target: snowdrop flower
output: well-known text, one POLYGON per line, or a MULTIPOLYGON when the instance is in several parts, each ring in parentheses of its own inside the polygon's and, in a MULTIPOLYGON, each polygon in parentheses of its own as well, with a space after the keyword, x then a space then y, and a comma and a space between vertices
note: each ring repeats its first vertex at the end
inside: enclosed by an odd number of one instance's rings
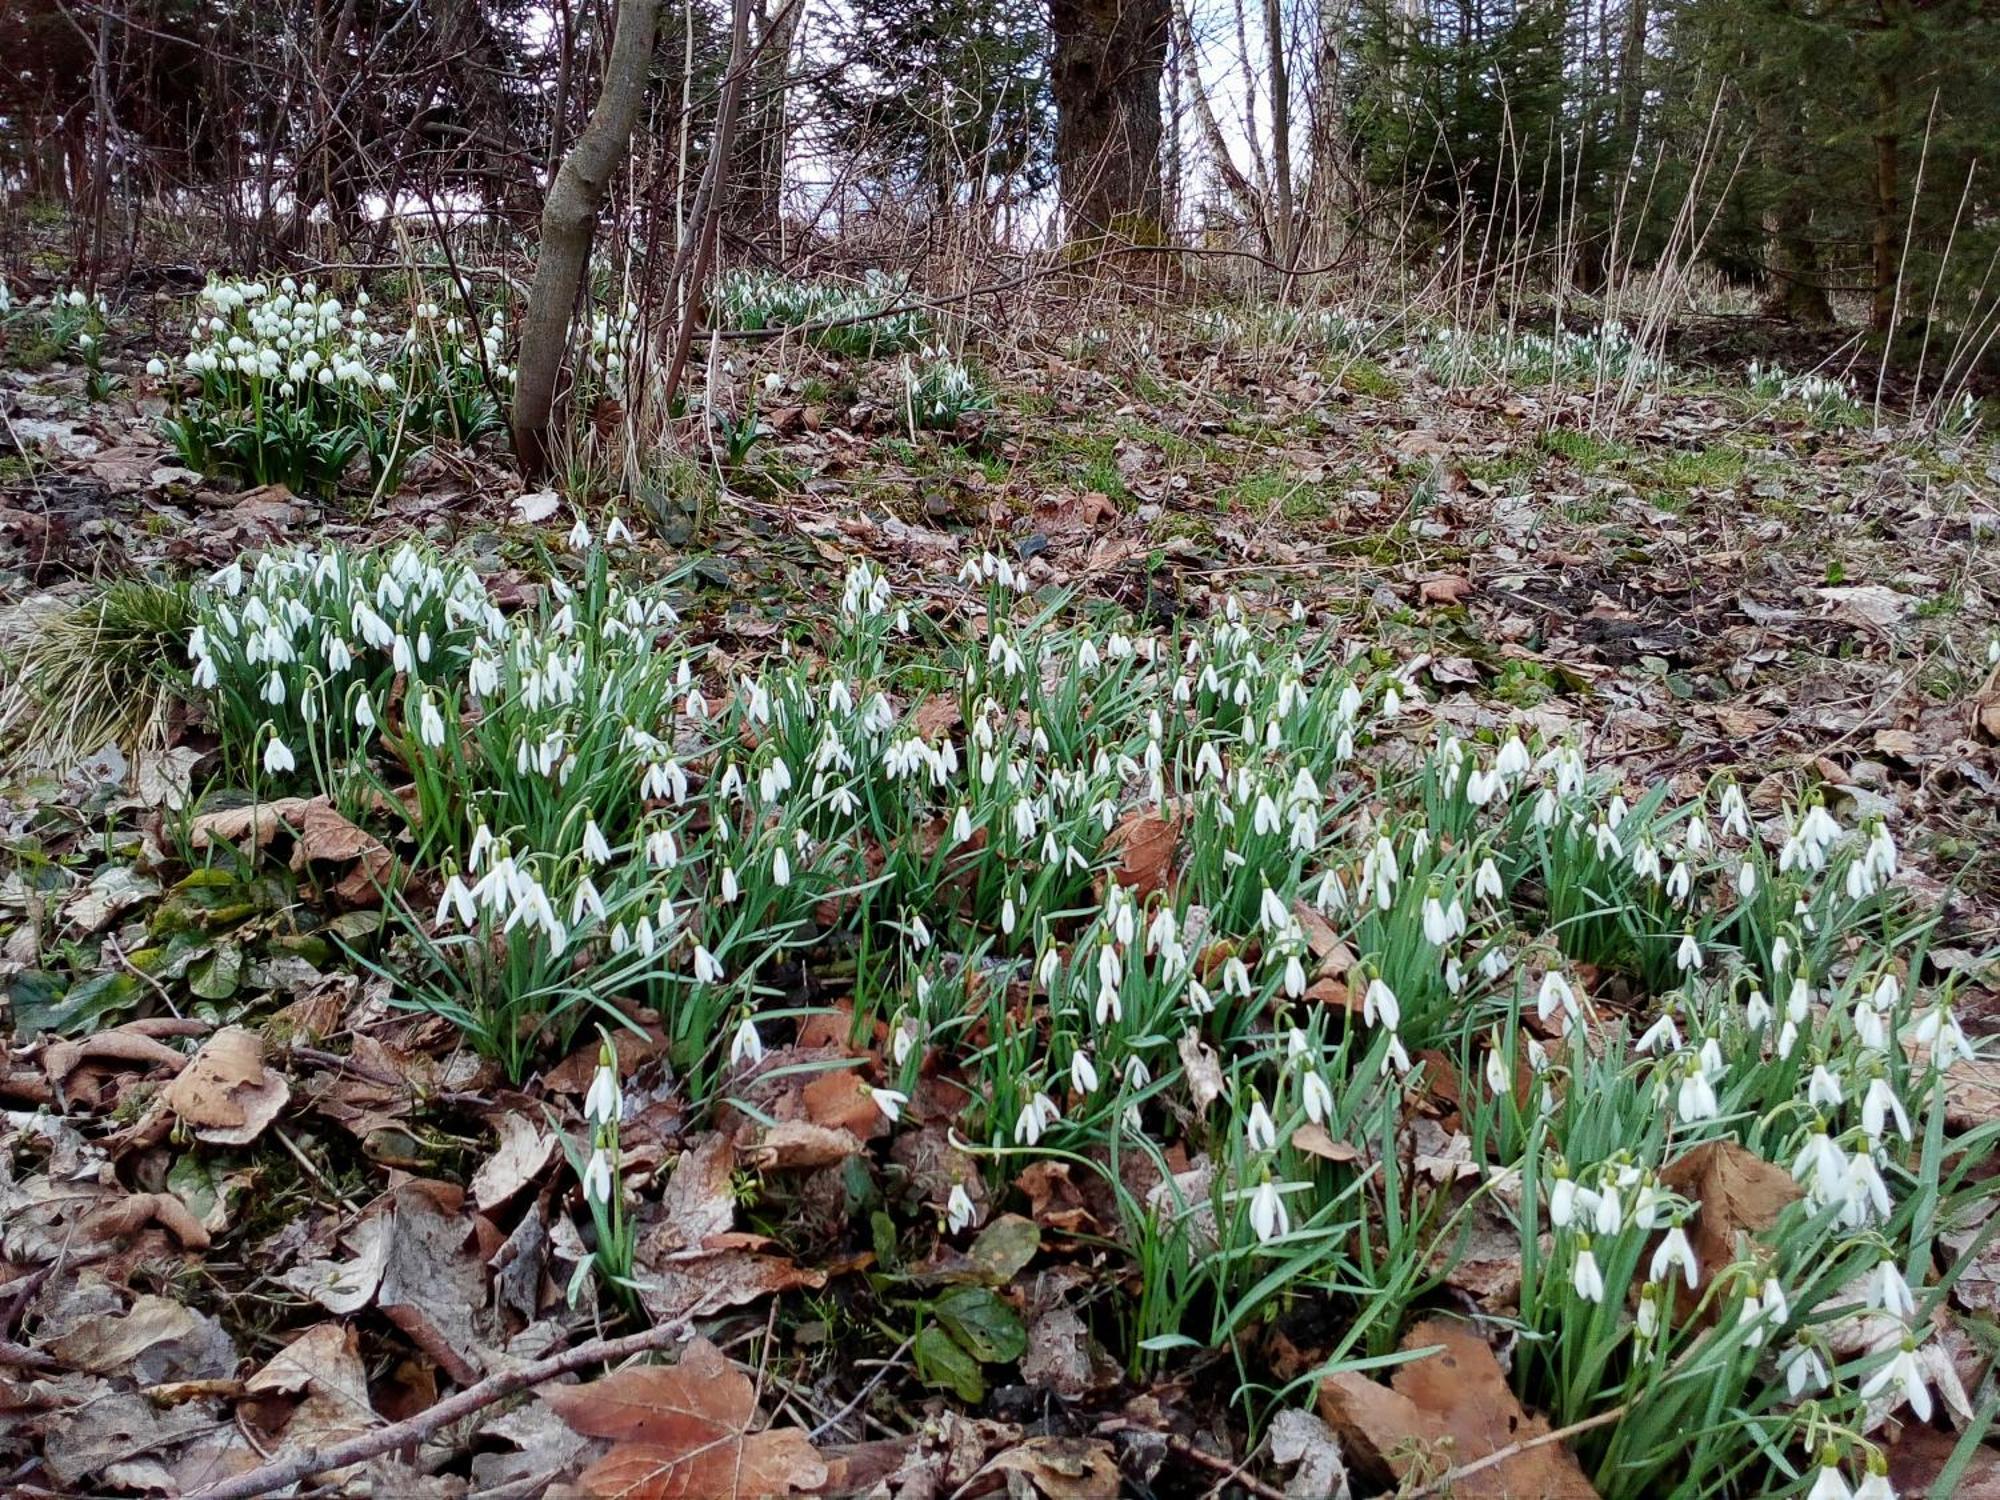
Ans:
POLYGON ((1094 1094, 1099 1086, 1099 1076, 1087 1052, 1079 1048, 1072 1054, 1069 1071, 1072 1085, 1076 1092, 1086 1096, 1094 1094))
POLYGON ((1867 1457, 1867 1471, 1862 1483, 1854 1489, 1854 1500, 1897 1500, 1896 1493, 1889 1479, 1886 1467, 1886 1460, 1878 1450, 1871 1449, 1867 1457))
POLYGON ((296 761, 290 748, 274 733, 266 745, 262 758, 263 771, 268 775, 288 774, 296 771, 296 761))
POLYGON ((1701 951, 1691 934, 1684 934, 1677 949, 1676 962, 1677 967, 1682 973, 1699 969, 1702 962, 1701 951))
POLYGON ((1587 1238, 1580 1238, 1575 1262, 1572 1269, 1572 1286, 1577 1296, 1593 1303, 1602 1303, 1605 1296, 1605 1286, 1602 1274, 1587 1238))
POLYGON ((610 1047, 607 1043, 600 1051, 600 1058, 584 1103, 585 1118, 596 1126, 615 1125, 623 1115, 623 1103, 615 1063, 610 1047))
POLYGON ((452 917, 462 925, 470 928, 476 922, 477 913, 468 888, 458 874, 452 873, 445 882, 437 910, 434 925, 441 927, 452 917))
POLYGON ((1277 1185, 1267 1176, 1259 1185, 1252 1196, 1250 1211, 1251 1224, 1260 1241, 1266 1243, 1290 1234, 1290 1221, 1277 1185))
POLYGON ((586 1200, 594 1205, 601 1206, 609 1202, 613 1188, 611 1166, 609 1156, 601 1146, 593 1151, 582 1177, 582 1186, 586 1200))
POLYGON ((1853 1494, 1836 1462, 1830 1449, 1805 1500, 1853 1500, 1853 1494))
POLYGON ((783 847, 779 846, 774 852, 772 863, 772 878, 775 885, 781 888, 786 888, 790 886, 792 873, 789 859, 783 847))
POLYGON ((1687 1288, 1691 1291, 1697 1287, 1698 1267, 1696 1258, 1683 1229, 1677 1223, 1667 1231, 1651 1260, 1650 1275, 1653 1281, 1662 1281, 1677 1266, 1682 1272, 1687 1288))
POLYGON ((745 1014, 738 1027, 733 1038, 729 1054, 729 1062, 732 1067, 747 1065, 754 1066, 762 1060, 765 1054, 765 1049, 752 1017, 745 1014))
POLYGON ((1497 904, 1505 898, 1500 875, 1494 862, 1490 856, 1483 859, 1475 872, 1473 883, 1474 899, 1482 899, 1497 904))
POLYGON ((1314 1070, 1306 1070, 1302 1080, 1302 1104, 1308 1119, 1315 1124, 1321 1124, 1334 1113, 1334 1099, 1330 1088, 1322 1074, 1314 1070))
POLYGON ((1916 1316, 1916 1303, 1906 1280, 1893 1260, 1885 1257, 1878 1264, 1869 1282, 1867 1300, 1870 1305, 1908 1322, 1916 1316))
POLYGON ((1830 1372, 1815 1346, 1801 1334, 1779 1355, 1779 1367, 1785 1378, 1788 1393, 1795 1402, 1808 1392, 1826 1388, 1830 1381, 1830 1372))
POLYGON ((1378 1024, 1391 1031, 1398 1029, 1400 1018, 1400 1008, 1397 996, 1378 975, 1370 979, 1364 995, 1364 1019, 1371 1025, 1378 1024))
POLYGON ((1890 1119, 1893 1118, 1897 1132, 1906 1143, 1912 1138, 1911 1123, 1903 1105, 1886 1079, 1877 1076, 1870 1084, 1863 1101, 1862 1110, 1863 1129, 1872 1144, 1878 1144, 1890 1119))
POLYGON ((1719 1114, 1719 1104, 1712 1085, 1698 1061, 1691 1059, 1679 1087, 1677 1097, 1677 1111, 1683 1123, 1713 1119, 1719 1114))
POLYGON ((1917 1358, 1915 1339, 1906 1337, 1893 1357, 1863 1383, 1860 1393, 1864 1399, 1872 1399, 1880 1395, 1893 1393, 1896 1405, 1906 1401, 1919 1422, 1929 1422, 1933 1413, 1933 1402, 1925 1381, 1921 1364, 1917 1358))
POLYGON ((947 1223, 949 1232, 955 1234, 970 1226, 976 1217, 975 1207, 962 1183, 954 1183, 947 1200, 947 1223))
POLYGON ((1578 1005, 1573 990, 1559 972, 1550 969, 1544 976, 1539 989, 1537 1001, 1537 1015, 1544 1023, 1548 1022, 1558 1009, 1574 1017, 1578 1014, 1578 1005))
POLYGON ((900 1119, 903 1106, 909 1102, 909 1096, 902 1092, 890 1089, 880 1088, 870 1085, 867 1090, 876 1108, 888 1122, 894 1123, 900 1119))
MULTIPOLYGON (((714 955, 705 946, 696 943, 693 955, 693 973, 697 983, 718 983, 724 978, 723 968, 714 955)), ((650 926, 645 928, 650 933, 650 926)))
POLYGON ((1261 1098, 1253 1097, 1245 1125, 1246 1148, 1253 1153, 1275 1149, 1276 1141, 1274 1125, 1261 1098))
POLYGON ((1552 1226, 1556 1228, 1566 1228, 1575 1220, 1579 1197, 1579 1187, 1562 1166, 1558 1164, 1549 1197, 1549 1215, 1552 1226))
POLYGON ((1844 1095, 1838 1075, 1830 1070, 1823 1064, 1816 1064, 1813 1070, 1807 1092, 1808 1102, 1818 1109, 1830 1111, 1838 1109, 1843 1102, 1844 1095))
POLYGON ((1749 815, 1746 802, 1740 789, 1734 782, 1725 785, 1720 798, 1720 807, 1723 831, 1738 838, 1747 838, 1750 831, 1749 815))

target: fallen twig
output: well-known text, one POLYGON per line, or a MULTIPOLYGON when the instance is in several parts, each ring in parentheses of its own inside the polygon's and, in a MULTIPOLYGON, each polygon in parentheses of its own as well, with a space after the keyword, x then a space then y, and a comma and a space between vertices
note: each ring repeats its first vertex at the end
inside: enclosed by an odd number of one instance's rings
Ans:
POLYGON ((682 1337, 686 1324, 669 1322, 623 1338, 594 1340, 530 1364, 495 1374, 436 1404, 416 1416, 324 1447, 317 1447, 191 1492, 187 1500, 247 1500, 291 1485, 313 1474, 343 1468, 421 1441, 442 1428, 515 1393, 600 1362, 611 1362, 659 1348, 682 1337))

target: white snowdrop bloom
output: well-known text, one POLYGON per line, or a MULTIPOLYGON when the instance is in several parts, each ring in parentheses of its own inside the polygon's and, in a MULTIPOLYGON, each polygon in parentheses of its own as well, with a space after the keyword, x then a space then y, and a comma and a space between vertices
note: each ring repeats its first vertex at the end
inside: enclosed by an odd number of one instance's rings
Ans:
POLYGON ((1892 1358, 1868 1378, 1860 1388, 1863 1399, 1872 1399, 1880 1395, 1893 1394, 1898 1405, 1906 1401, 1919 1422, 1930 1422, 1934 1407, 1913 1339, 1905 1338, 1892 1358))
POLYGON ((1509 1079, 1504 1059, 1498 1050, 1489 1049, 1485 1058, 1483 1072, 1489 1090, 1496 1098, 1504 1096, 1509 1090, 1509 1079))
POLYGON ((1605 1286, 1600 1268, 1587 1240, 1581 1240, 1571 1276, 1573 1289, 1580 1298, 1595 1303, 1601 1303, 1605 1296, 1605 1286))
POLYGON ((740 898, 740 884, 733 866, 725 866, 721 873, 719 884, 720 898, 724 904, 733 904, 740 898))
POLYGON ((720 982, 724 977, 724 971, 719 961, 705 946, 696 943, 692 959, 694 978, 699 983, 711 984, 720 982))
POLYGON ((1752 988, 1745 1002, 1745 1026, 1754 1033, 1763 1031, 1774 1017, 1771 1007, 1760 989, 1752 988))
POLYGON ((1553 969, 1545 974, 1540 986, 1537 999, 1537 1015, 1544 1023, 1548 1022, 1559 1009, 1565 1013, 1574 1016, 1578 1014, 1578 1004, 1574 992, 1561 974, 1553 969))
POLYGON ((1677 1112, 1683 1122, 1696 1122, 1715 1118, 1719 1112, 1719 1103, 1710 1080, 1698 1063, 1691 1063, 1681 1081, 1677 1095, 1677 1112))
POLYGON ((1815 1108, 1828 1111, 1837 1110, 1843 1102, 1844 1094, 1838 1074, 1822 1064, 1816 1064, 1810 1077, 1807 1092, 1808 1100, 1815 1108))
POLYGON ((733 1037, 728 1060, 733 1068, 747 1064, 753 1066, 762 1060, 765 1054, 765 1049, 752 1017, 747 1015, 741 1020, 733 1037))
POLYGON ((468 887, 455 872, 445 880, 433 925, 441 927, 454 918, 461 926, 470 927, 477 921, 477 912, 468 887))
POLYGON ((587 1201, 594 1205, 601 1206, 608 1204, 613 1190, 613 1180, 609 1155, 600 1147, 594 1150, 582 1175, 582 1188, 587 1201))
POLYGON ((791 882, 792 874, 789 858, 784 848, 780 846, 774 850, 771 869, 773 884, 780 888, 788 888, 791 882))
POLYGON ((1308 1119, 1315 1124, 1322 1124, 1334 1114, 1335 1103, 1332 1092, 1323 1075, 1315 1070, 1305 1070, 1302 1079, 1302 1104, 1308 1119))
POLYGON ((296 770, 296 762, 292 752, 282 739, 273 734, 267 743, 262 758, 263 769, 267 775, 288 774, 296 770))
POLYGON ((909 1096, 903 1092, 869 1085, 867 1090, 875 1107, 887 1121, 894 1123, 900 1119, 903 1106, 909 1102, 909 1096))
POLYGON ((1796 1337, 1779 1356, 1779 1367, 1785 1378, 1788 1394, 1795 1402, 1810 1392, 1826 1388, 1830 1383, 1830 1373, 1823 1359, 1813 1345, 1801 1338, 1796 1337))
POLYGON ((1069 1071, 1072 1085, 1077 1093, 1087 1096, 1095 1093, 1099 1085, 1099 1075, 1087 1052, 1079 1048, 1072 1054, 1069 1071))
POLYGON ((1616 1183, 1605 1183, 1593 1195, 1590 1201, 1593 1229, 1601 1236, 1614 1237, 1624 1229, 1624 1207, 1616 1183))
POLYGON ((975 1206, 962 1183, 954 1183, 947 1200, 947 1224, 949 1232, 955 1234, 970 1226, 976 1218, 975 1206))
POLYGON ((606 907, 601 895, 589 877, 585 876, 580 881, 572 896, 570 912, 570 921, 573 926, 580 924, 586 911, 602 922, 606 916, 606 907))
POLYGON ((1751 831, 1747 804, 1739 787, 1732 782, 1725 785, 1720 797, 1720 809, 1724 834, 1746 839, 1751 831))
POLYGON ((1260 1241, 1266 1243, 1290 1234, 1290 1220, 1277 1185, 1267 1177, 1253 1192, 1249 1214, 1252 1226, 1260 1241))
POLYGON ((1854 1500, 1853 1494, 1837 1463, 1824 1463, 1819 1467, 1813 1484, 1806 1496, 1806 1500, 1854 1500))
POLYGON ((622 1118, 623 1108, 622 1095, 615 1067, 601 1053, 599 1065, 595 1072, 584 1103, 585 1118, 593 1124, 600 1126, 615 1124, 622 1118))
POLYGON ((1699 1271, 1696 1257, 1683 1229, 1675 1224, 1664 1235, 1651 1260, 1650 1276, 1653 1281, 1663 1281, 1676 1266, 1681 1270, 1687 1288, 1692 1291, 1697 1287, 1699 1271))
POLYGON ((1253 1098, 1245 1124, 1246 1148, 1253 1153, 1275 1149, 1276 1141, 1274 1124, 1261 1098, 1253 1098))
POLYGON ((1684 934, 1677 949, 1676 958, 1677 969, 1684 973, 1698 970, 1702 963, 1701 951, 1692 934, 1684 934))
POLYGON ((1364 1019, 1371 1025, 1378 1024, 1390 1031, 1396 1031, 1400 1021, 1400 1006, 1394 991, 1378 976, 1371 979, 1364 993, 1364 1019))
POLYGON ((1660 1015, 1635 1043, 1635 1050, 1643 1053, 1658 1054, 1678 1052, 1684 1044, 1671 1007, 1662 1011, 1660 1015))
POLYGON ((1869 1305, 1906 1321, 1914 1319, 1917 1311, 1914 1296, 1898 1265, 1885 1256, 1877 1265, 1870 1278, 1867 1298, 1869 1305))
POLYGON ((587 860, 600 866, 609 863, 612 856, 610 848, 594 819, 587 819, 581 842, 581 850, 587 860))
POLYGON ((1665 885, 1665 890, 1669 900, 1678 903, 1687 901, 1692 889, 1692 876, 1686 861, 1677 861, 1667 879, 1665 885))
POLYGON ((1580 1190, 1576 1182, 1558 1167, 1558 1174, 1551 1185, 1549 1199, 1549 1215, 1552 1226, 1559 1229, 1568 1227, 1575 1219, 1579 1204, 1580 1190))
POLYGON ((1505 897, 1499 872, 1490 856, 1482 860, 1475 873, 1473 887, 1475 898, 1497 903, 1505 897))
POLYGON ((1425 898, 1422 909, 1422 927, 1426 940, 1434 946, 1442 946, 1451 939, 1451 928, 1444 909, 1437 895, 1433 893, 1425 898))

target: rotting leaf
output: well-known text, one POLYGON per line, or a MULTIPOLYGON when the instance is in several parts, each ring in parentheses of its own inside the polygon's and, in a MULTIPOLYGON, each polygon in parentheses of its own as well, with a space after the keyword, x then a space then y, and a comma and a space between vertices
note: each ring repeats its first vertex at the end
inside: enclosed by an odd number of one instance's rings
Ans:
POLYGON ((285 798, 202 814, 190 826, 190 844, 198 850, 219 842, 235 843, 249 837, 261 850, 283 830, 292 836, 291 868, 301 872, 311 861, 355 866, 335 890, 342 900, 352 903, 364 902, 389 880, 395 860, 385 845, 339 812, 328 797, 285 798))
POLYGON ((613 1440, 614 1448, 579 1477, 585 1493, 628 1500, 748 1500, 817 1489, 829 1479, 828 1466, 802 1430, 791 1428, 750 1432, 756 1414, 754 1389, 749 1379, 704 1337, 688 1343, 677 1366, 629 1366, 588 1384, 544 1389, 541 1397, 578 1433, 613 1440))
POLYGON ((1223 1080, 1218 1056, 1191 1027, 1178 1041, 1177 1050, 1184 1066, 1189 1089, 1197 1112, 1205 1115, 1209 1105, 1223 1092, 1223 1080))

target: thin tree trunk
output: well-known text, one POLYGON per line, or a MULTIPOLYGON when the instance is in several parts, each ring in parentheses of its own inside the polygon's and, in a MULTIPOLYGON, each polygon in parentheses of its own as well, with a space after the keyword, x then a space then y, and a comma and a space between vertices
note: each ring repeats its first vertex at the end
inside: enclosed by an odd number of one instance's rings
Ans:
POLYGON ((1288 271, 1293 267, 1296 227, 1294 213, 1290 129, 1290 86, 1286 58, 1286 36, 1281 0, 1265 0, 1265 14, 1272 99, 1272 165, 1276 217, 1272 235, 1275 257, 1288 271))
POLYGON ((1197 126, 1218 173, 1245 223, 1262 229, 1264 222, 1262 199, 1246 176, 1236 165, 1199 72, 1199 57, 1195 47, 1189 11, 1185 0, 1177 0, 1174 12, 1182 77, 1189 93, 1197 126))
POLYGON ((619 0, 614 39, 606 63, 598 99, 588 122, 555 175, 543 211, 540 253, 524 318, 512 424, 515 453, 525 476, 538 479, 548 473, 550 454, 549 432, 558 376, 569 341, 570 322, 586 270, 599 209, 614 171, 625 154, 645 100, 660 0, 619 0))
POLYGON ((1878 77, 1880 119, 1875 137, 1876 154, 1872 232, 1872 262, 1871 331, 1885 338, 1893 332, 1900 268, 1898 240, 1900 229, 1898 170, 1899 135, 1896 121, 1901 98, 1896 73, 1885 68, 1878 77))

